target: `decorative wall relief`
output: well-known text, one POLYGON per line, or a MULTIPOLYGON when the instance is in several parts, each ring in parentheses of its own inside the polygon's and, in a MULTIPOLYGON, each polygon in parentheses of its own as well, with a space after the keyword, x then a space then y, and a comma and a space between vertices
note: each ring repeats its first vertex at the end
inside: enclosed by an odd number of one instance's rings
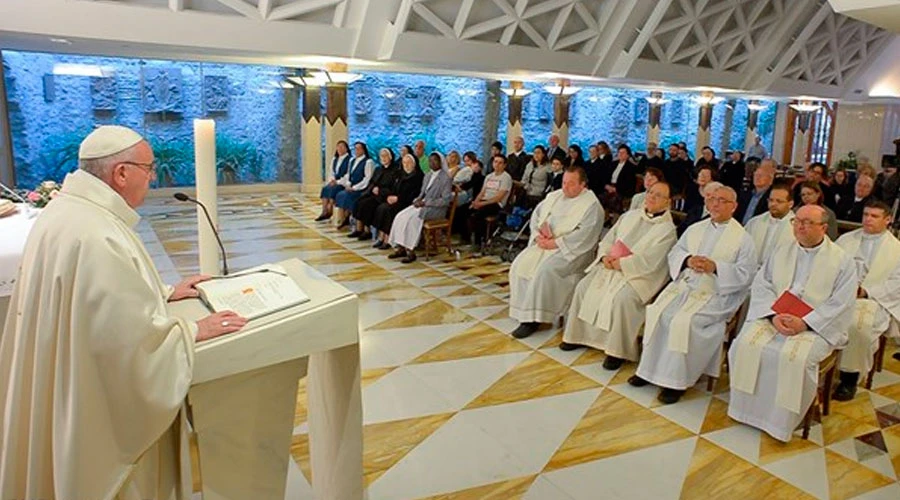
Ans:
POLYGON ((680 100, 674 100, 670 103, 670 107, 668 115, 670 118, 670 126, 673 128, 678 128, 682 125, 684 118, 684 101, 679 99, 680 100))
POLYGON ((55 97, 55 83, 53 74, 47 74, 42 77, 43 97, 45 103, 50 103, 54 101, 55 97))
POLYGON ((440 96, 440 92, 438 88, 433 86, 423 86, 418 89, 419 99, 418 105, 419 109, 419 114, 421 118, 431 120, 439 113, 440 96))
POLYGON ((141 69, 143 85, 142 92, 143 109, 145 113, 182 113, 184 109, 183 96, 183 78, 180 68, 149 68, 145 67, 141 69))
POLYGON ((401 118, 406 110, 405 101, 403 97, 403 89, 398 87, 389 87, 384 90, 383 96, 385 100, 385 104, 387 109, 387 114, 389 118, 401 118))
POLYGON ((95 111, 116 111, 118 102, 118 89, 116 77, 91 77, 90 84, 92 109, 95 111))
POLYGON ((229 80, 227 76, 213 75, 204 75, 203 84, 203 100, 206 111, 210 113, 224 113, 228 111, 229 103, 229 80))
POLYGON ((370 90, 367 88, 361 88, 356 90, 353 102, 353 106, 354 114, 361 117, 369 115, 372 111, 373 101, 370 90))
POLYGON ((548 122, 553 119, 554 115, 555 96, 544 92, 540 92, 538 103, 539 107, 538 112, 538 119, 542 122, 548 122))
POLYGON ((649 110, 649 106, 646 100, 642 99, 634 99, 632 103, 633 111, 633 120, 635 125, 642 125, 646 124, 648 120, 649 110))

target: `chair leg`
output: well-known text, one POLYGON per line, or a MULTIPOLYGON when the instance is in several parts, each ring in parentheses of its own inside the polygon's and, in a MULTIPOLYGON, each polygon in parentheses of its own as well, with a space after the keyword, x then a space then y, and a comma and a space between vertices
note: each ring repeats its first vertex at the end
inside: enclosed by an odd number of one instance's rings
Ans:
POLYGON ((884 357, 886 349, 887 339, 883 334, 879 339, 879 348, 876 354, 875 367, 878 372, 882 372, 883 369, 884 357))
POLYGON ((871 390, 873 382, 875 371, 876 373, 876 368, 877 367, 873 366, 868 373, 864 384, 865 389, 870 390, 871 390))
POLYGON ((433 236, 430 230, 426 230, 425 235, 424 248, 425 260, 428 260, 430 256, 431 242, 433 236))
POLYGON ((810 430, 812 415, 814 408, 817 408, 818 404, 818 396, 812 402, 811 406, 807 411, 804 417, 802 427, 802 439, 808 439, 810 430))
POLYGON ((824 391, 822 397, 822 414, 826 416, 830 414, 830 407, 831 397, 833 390, 833 385, 834 375, 837 370, 837 366, 836 365, 829 369, 825 377, 825 382, 824 391))
POLYGON ((446 238, 446 243, 449 256, 453 254, 453 252, 451 234, 451 228, 447 227, 443 233, 446 238))
POLYGON ((707 379, 706 390, 711 393, 714 392, 715 387, 718 380, 716 377, 712 377, 707 375, 707 379))

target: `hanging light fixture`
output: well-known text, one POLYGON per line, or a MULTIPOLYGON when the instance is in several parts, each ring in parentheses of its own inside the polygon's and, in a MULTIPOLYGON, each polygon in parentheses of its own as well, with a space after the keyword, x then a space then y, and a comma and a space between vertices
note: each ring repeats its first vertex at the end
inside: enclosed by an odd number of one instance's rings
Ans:
POLYGON ((579 91, 580 87, 572 86, 570 80, 564 79, 560 79, 553 85, 549 85, 542 87, 545 91, 553 95, 561 96, 565 97, 570 96, 579 91))
POLYGON ((822 107, 821 105, 809 100, 804 100, 796 103, 788 104, 793 109, 801 113, 809 113, 817 111, 822 107))
POLYGON ((721 102, 725 99, 720 96, 716 96, 711 92, 702 92, 700 95, 694 96, 693 100, 701 106, 712 106, 721 102))
POLYGON ((747 106, 749 110, 754 111, 760 111, 765 109, 769 106, 767 105, 755 100, 751 100, 748 104, 747 106))
POLYGON ((309 72, 303 71, 299 75, 289 76, 286 79, 297 85, 307 87, 320 87, 327 84, 329 80, 315 76, 309 72))
POLYGON ((521 98, 526 96, 533 91, 530 89, 525 89, 522 81, 509 81, 509 87, 499 89, 503 92, 503 93, 512 98, 516 98, 517 97, 521 98))
POLYGON ((359 79, 363 75, 347 72, 348 66, 343 63, 332 63, 325 66, 325 70, 314 71, 310 73, 312 77, 324 82, 327 84, 348 84, 359 79))

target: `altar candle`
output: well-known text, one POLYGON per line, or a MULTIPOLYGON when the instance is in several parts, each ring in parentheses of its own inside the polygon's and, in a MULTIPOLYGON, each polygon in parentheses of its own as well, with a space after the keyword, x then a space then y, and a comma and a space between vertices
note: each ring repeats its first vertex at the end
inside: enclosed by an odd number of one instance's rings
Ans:
MULTIPOLYGON (((214 224, 218 229, 217 202, 217 182, 215 136, 215 121, 210 119, 194 119, 196 198, 206 206, 214 224)), ((221 273, 219 250, 215 235, 210 227, 200 205, 197 209, 198 227, 199 265, 201 274, 217 275, 221 273)))

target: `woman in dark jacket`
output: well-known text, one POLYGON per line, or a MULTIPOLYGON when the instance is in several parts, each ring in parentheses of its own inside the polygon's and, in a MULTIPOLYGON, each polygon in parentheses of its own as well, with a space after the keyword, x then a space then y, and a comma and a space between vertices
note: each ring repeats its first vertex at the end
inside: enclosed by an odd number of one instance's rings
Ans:
POLYGON ((585 163, 581 147, 576 144, 569 145, 568 152, 567 162, 565 165, 568 167, 584 167, 585 163))
POLYGON ((388 240, 394 217, 402 210, 412 204, 421 191, 424 175, 418 164, 414 155, 408 154, 401 158, 402 167, 398 172, 393 186, 381 204, 375 210, 373 224, 378 230, 378 239, 373 248, 382 249, 391 249, 388 240))
POLYGON ((372 238, 371 226, 373 225, 376 208, 385 201, 398 176, 400 168, 396 161, 393 151, 388 148, 382 148, 379 153, 379 160, 380 168, 376 169, 367 191, 361 196, 354 209, 353 216, 356 221, 356 230, 347 236, 364 241, 372 238))

